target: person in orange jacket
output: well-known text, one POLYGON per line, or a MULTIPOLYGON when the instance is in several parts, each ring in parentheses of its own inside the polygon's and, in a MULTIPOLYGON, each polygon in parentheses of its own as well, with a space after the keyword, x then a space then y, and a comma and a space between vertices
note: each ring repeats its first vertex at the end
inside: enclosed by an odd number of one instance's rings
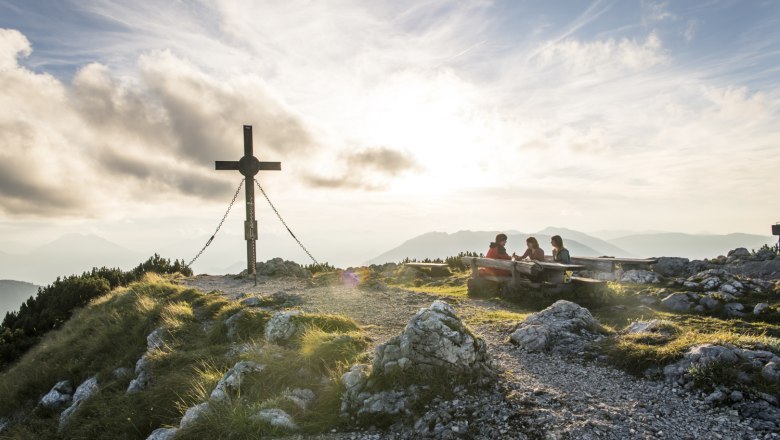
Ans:
MULTIPOLYGON (((489 249, 486 255, 486 258, 507 260, 511 260, 512 258, 507 252, 505 247, 508 239, 506 234, 501 233, 496 236, 495 241, 490 243, 489 249)), ((510 276, 511 272, 503 270, 491 268, 481 268, 479 272, 483 275, 504 276, 510 276)))

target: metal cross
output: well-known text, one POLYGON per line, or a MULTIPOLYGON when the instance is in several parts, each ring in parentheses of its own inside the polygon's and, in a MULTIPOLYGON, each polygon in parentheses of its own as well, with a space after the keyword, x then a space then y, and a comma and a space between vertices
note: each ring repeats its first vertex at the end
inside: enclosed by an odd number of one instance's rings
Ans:
POLYGON ((256 243, 258 236, 258 228, 255 216, 254 187, 254 176, 260 171, 281 170, 281 162, 260 162, 253 154, 252 126, 243 125, 244 137, 244 156, 238 161, 215 161, 215 170, 238 170, 245 178, 246 204, 245 239, 247 242, 247 264, 248 274, 252 275, 256 275, 256 243))

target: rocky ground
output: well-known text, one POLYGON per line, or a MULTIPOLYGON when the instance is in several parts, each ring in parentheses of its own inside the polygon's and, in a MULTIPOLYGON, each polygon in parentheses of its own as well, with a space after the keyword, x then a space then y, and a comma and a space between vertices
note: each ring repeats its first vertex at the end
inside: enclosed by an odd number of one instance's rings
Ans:
MULTIPOLYGON (((430 402, 426 412, 412 423, 397 423, 383 430, 369 427, 349 432, 336 432, 318 436, 323 439, 434 438, 580 439, 669 438, 718 438, 729 439, 780 438, 773 424, 760 419, 742 416, 732 407, 711 405, 705 401, 706 395, 665 382, 635 378, 614 368, 589 361, 583 361, 581 356, 523 349, 509 343, 510 323, 477 325, 475 332, 483 337, 499 376, 499 380, 478 390, 457 389, 449 400, 430 402)), ((228 276, 199 276, 184 280, 186 284, 205 291, 214 291, 234 299, 273 295, 306 311, 346 314, 361 324, 372 339, 372 345, 382 344, 401 332, 418 310, 429 306, 439 296, 379 285, 369 289, 356 288, 348 281, 320 287, 308 279, 283 279, 261 276, 257 287, 252 281, 228 276)), ((491 300, 445 297, 457 313, 465 316, 498 307, 491 300)))

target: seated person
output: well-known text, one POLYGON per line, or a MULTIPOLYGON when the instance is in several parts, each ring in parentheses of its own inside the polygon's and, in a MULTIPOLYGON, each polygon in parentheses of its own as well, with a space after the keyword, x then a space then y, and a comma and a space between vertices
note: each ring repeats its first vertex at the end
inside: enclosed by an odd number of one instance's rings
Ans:
POLYGON ((530 237, 526 239, 527 249, 523 255, 518 257, 515 253, 513 256, 521 260, 527 258, 533 261, 544 261, 544 251, 541 249, 537 240, 535 237, 530 237))
MULTIPOLYGON (((512 258, 507 252, 505 246, 508 239, 506 235, 502 233, 497 235, 494 242, 490 243, 489 249, 486 255, 486 258, 507 260, 511 260, 512 258)), ((511 276, 510 272, 505 270, 490 268, 480 268, 480 275, 505 276, 511 276)))
POLYGON ((571 264, 571 259, 569 251, 564 247, 562 238, 558 235, 554 235, 556 236, 551 237, 551 243, 553 248, 552 253, 554 262, 565 264, 571 264))

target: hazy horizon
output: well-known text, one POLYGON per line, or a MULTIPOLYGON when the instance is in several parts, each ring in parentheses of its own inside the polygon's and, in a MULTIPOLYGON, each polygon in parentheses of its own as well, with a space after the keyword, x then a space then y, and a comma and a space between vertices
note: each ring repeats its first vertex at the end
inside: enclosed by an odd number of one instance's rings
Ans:
MULTIPOLYGON (((482 1, 470 2, 252 2, 236 0, 126 3, 97 0, 47 3, 0 1, 0 253, 37 247, 68 233, 94 234, 139 252, 166 246, 190 258, 214 230, 240 179, 238 172, 214 171, 214 160, 237 160, 242 154, 242 124, 253 124, 256 157, 282 163, 282 172, 263 172, 258 177, 296 234, 320 260, 362 262, 427 231, 500 230, 536 231, 552 225, 582 231, 617 230, 769 234, 770 225, 780 220, 780 129, 780 27, 780 4, 718 1, 701 4, 643 1, 543 2, 482 1)), ((236 251, 225 258, 227 266, 242 260, 243 205, 241 198, 220 234, 236 251)), ((260 197, 257 207, 261 230, 295 255, 295 245, 260 197)))

